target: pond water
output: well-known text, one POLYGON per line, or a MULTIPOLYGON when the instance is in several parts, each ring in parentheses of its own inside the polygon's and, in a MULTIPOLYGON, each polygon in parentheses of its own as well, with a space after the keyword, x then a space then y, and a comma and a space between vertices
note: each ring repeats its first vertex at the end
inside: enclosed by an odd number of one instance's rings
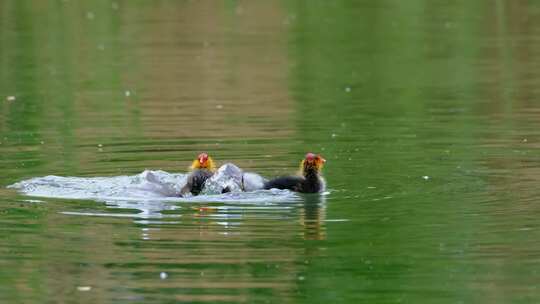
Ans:
POLYGON ((540 301, 540 186, 540 3, 532 1, 222 1, 31 1, 5 0, 0 2, 0 297, 1 303, 216 303, 536 303, 540 301), (327 195, 267 194, 250 197, 218 196, 195 200, 123 200, 33 197, 6 186, 31 178, 47 176, 112 179, 142 174, 146 170, 162 170, 171 174, 184 174, 195 155, 206 150, 220 164, 229 162, 267 177, 295 172, 303 155, 309 151, 320 153, 328 160, 324 172, 328 187, 327 195))

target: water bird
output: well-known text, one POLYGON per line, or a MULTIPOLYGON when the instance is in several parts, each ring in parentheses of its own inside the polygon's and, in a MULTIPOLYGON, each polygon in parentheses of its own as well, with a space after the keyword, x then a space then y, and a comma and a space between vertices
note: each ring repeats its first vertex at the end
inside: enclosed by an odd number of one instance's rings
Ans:
POLYGON ((191 193, 193 195, 198 195, 202 190, 205 184, 206 180, 210 178, 214 174, 215 170, 215 166, 213 161, 211 157, 206 153, 200 153, 197 157, 192 163, 190 167, 191 171, 187 178, 186 185, 182 188, 180 192, 180 196, 184 196, 188 193, 191 193))
POLYGON ((270 189, 274 188, 281 189, 286 189, 303 193, 315 193, 324 191, 325 187, 325 182, 321 175, 321 171, 326 160, 322 157, 311 152, 306 154, 305 158, 301 161, 299 174, 292 176, 284 176, 273 179, 265 183, 264 189, 270 189))

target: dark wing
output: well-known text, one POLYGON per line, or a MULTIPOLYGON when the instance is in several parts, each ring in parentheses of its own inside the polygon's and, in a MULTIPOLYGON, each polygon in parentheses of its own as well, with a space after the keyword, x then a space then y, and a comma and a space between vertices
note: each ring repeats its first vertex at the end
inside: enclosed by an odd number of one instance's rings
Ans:
POLYGON ((271 180, 265 183, 264 188, 265 189, 270 189, 274 188, 281 189, 286 189, 294 191, 298 191, 298 190, 304 179, 303 177, 295 176, 286 176, 282 177, 279 177, 271 180))
POLYGON ((189 192, 190 192, 194 195, 198 195, 202 190, 207 179, 211 177, 213 175, 213 171, 205 170, 200 169, 193 172, 188 176, 186 185, 181 189, 181 195, 183 195, 189 192))

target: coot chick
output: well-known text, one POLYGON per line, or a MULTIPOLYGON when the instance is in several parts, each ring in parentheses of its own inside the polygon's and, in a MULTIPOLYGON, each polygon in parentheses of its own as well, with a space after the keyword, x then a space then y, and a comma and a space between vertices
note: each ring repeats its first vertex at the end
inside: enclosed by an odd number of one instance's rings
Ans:
POLYGON ((184 196, 189 192, 193 195, 198 195, 202 190, 207 179, 211 177, 215 173, 215 168, 214 163, 211 157, 209 157, 207 153, 201 153, 193 162, 191 166, 190 165, 191 172, 187 178, 186 185, 182 188, 180 192, 180 196, 184 196))
POLYGON ((324 191, 325 185, 324 180, 320 174, 323 166, 326 160, 319 155, 316 155, 312 153, 307 153, 304 160, 301 163, 300 174, 295 176, 284 176, 273 179, 265 183, 264 189, 270 189, 274 188, 281 189, 286 189, 303 193, 315 193, 324 191))

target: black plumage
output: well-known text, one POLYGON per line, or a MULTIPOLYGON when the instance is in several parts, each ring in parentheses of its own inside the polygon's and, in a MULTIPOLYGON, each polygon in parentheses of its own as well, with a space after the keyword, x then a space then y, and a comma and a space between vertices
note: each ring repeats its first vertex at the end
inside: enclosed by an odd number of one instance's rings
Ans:
POLYGON ((265 183, 264 188, 265 189, 273 189, 271 188, 280 189, 286 189, 294 191, 298 191, 298 186, 303 182, 304 178, 300 176, 281 176, 283 177, 278 177, 269 181, 265 183))
POLYGON ((276 178, 269 181, 264 184, 264 189, 270 189, 274 188, 279 189, 287 189, 293 191, 304 193, 316 193, 322 191, 324 187, 324 183, 320 177, 317 169, 313 168, 309 168, 304 171, 304 176, 285 176, 276 178))
POLYGON ((198 195, 202 190, 207 179, 211 177, 214 173, 210 170, 206 169, 196 169, 195 171, 191 172, 187 178, 186 185, 182 188, 180 192, 181 196, 183 196, 189 192, 194 195, 198 195))

